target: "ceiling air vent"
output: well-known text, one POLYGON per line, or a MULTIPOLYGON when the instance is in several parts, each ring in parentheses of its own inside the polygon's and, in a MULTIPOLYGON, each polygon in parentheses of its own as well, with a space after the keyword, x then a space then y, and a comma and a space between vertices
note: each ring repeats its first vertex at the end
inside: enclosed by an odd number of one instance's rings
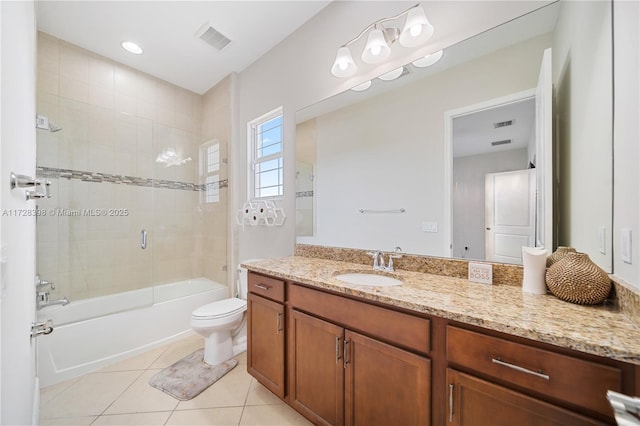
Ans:
POLYGON ((215 48, 220 51, 232 41, 218 31, 212 27, 210 23, 206 23, 197 31, 196 36, 207 43, 215 48))
POLYGON ((492 147, 493 146, 497 146, 502 145, 509 144, 513 141, 511 139, 508 139, 506 140, 497 141, 491 142, 492 147))
POLYGON ((493 123, 493 126, 495 129, 505 127, 512 126, 515 120, 508 120, 501 122, 493 123))

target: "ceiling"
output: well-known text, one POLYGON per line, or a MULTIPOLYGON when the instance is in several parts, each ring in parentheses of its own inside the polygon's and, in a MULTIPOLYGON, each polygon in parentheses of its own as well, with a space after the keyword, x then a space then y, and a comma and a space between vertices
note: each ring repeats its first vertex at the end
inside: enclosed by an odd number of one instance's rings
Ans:
POLYGON ((527 149, 535 121, 535 98, 530 98, 523 101, 515 102, 454 118, 453 123, 453 154, 454 158, 518 149, 527 149), (493 123, 500 123, 512 120, 512 125, 496 128, 493 123), (492 146, 492 142, 504 141, 509 139, 511 143, 492 146))
POLYGON ((36 2, 37 26, 39 30, 113 60, 132 67, 199 94, 203 94, 230 73, 240 72, 275 46, 331 2, 329 1, 83 1, 61 1, 41 0, 36 2), (196 36, 197 31, 207 23, 232 41, 219 51, 196 36), (125 51, 121 46, 123 40, 134 41, 144 49, 143 55, 134 55, 125 51))

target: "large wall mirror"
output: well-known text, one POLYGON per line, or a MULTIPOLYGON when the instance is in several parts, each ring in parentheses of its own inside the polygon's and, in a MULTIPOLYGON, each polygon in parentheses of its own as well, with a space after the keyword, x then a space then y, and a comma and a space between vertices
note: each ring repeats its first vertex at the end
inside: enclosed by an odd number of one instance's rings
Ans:
POLYGON ((296 226, 298 243, 369 249, 392 250, 399 246, 405 253, 519 263, 522 245, 543 246, 551 251, 556 245, 572 245, 585 252, 604 269, 611 270, 611 163, 612 147, 611 2, 565 2, 561 0, 445 49, 440 60, 430 65, 406 64, 400 77, 390 81, 376 79, 366 91, 349 90, 296 112, 296 226), (584 176, 599 189, 588 198, 576 177, 584 176), (595 201, 603 211, 578 212, 595 201), (546 84, 549 96, 539 98, 546 84), (590 30, 580 30, 586 21, 590 30))

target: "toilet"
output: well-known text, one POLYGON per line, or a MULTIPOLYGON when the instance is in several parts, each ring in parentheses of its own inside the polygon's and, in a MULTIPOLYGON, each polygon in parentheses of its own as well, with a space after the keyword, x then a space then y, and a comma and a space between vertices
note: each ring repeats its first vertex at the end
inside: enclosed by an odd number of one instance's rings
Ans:
POLYGON ((205 338, 204 355, 204 361, 210 365, 217 365, 246 350, 247 342, 246 334, 247 288, 247 270, 239 267, 239 275, 238 296, 221 300, 199 307, 192 312, 191 321, 191 326, 193 330, 205 338))

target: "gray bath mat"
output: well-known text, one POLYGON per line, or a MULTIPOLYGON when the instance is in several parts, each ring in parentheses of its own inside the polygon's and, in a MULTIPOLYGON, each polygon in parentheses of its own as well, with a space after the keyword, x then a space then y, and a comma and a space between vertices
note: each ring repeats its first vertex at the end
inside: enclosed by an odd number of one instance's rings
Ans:
POLYGON ((233 358, 215 366, 210 366, 203 361, 204 348, 196 351, 157 373, 148 381, 150 385, 170 395, 179 400, 183 401, 192 399, 214 383, 230 371, 237 365, 238 361, 233 358))

